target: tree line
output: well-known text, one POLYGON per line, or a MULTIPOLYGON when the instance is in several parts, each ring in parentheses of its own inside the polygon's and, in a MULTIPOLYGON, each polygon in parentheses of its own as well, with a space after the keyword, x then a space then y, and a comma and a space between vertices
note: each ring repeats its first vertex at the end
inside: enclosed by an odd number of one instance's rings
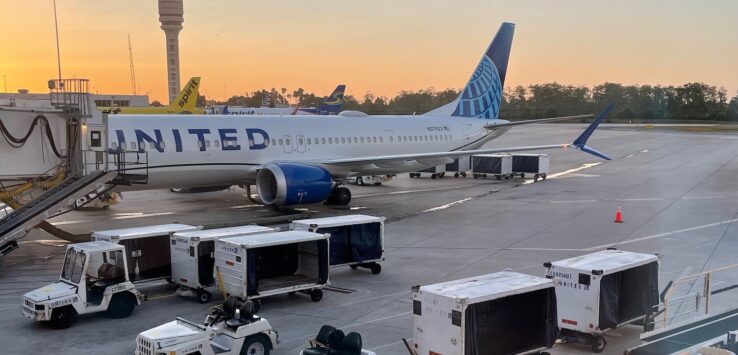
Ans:
MULTIPOLYGON (((617 120, 631 120, 639 122, 648 122, 672 120, 687 121, 738 121, 738 94, 731 98, 724 88, 701 83, 688 83, 680 86, 624 85, 616 83, 606 83, 590 87, 558 84, 558 82, 506 88, 500 114, 502 119, 530 119, 595 113, 611 102, 615 102, 615 109, 609 118, 617 120)), ((393 97, 377 96, 369 93, 360 98, 349 95, 345 96, 344 110, 357 110, 371 114, 422 114, 452 101, 460 94, 458 89, 435 90, 431 88, 412 91, 403 91, 393 97)), ((263 97, 269 93, 271 97, 270 107, 274 107, 299 102, 300 107, 318 107, 324 98, 301 88, 292 91, 282 88, 278 90, 274 88, 270 90, 261 90, 234 96, 225 101, 208 101, 203 97, 199 99, 203 104, 257 107, 261 106, 263 97)))

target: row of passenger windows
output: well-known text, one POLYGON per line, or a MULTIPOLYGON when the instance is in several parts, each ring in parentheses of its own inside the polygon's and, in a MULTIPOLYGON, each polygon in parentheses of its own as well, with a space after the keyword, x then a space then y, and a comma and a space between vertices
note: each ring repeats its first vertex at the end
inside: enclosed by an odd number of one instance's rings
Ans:
MULTIPOLYGON (((368 144, 385 143, 385 137, 368 136, 370 137, 327 137, 305 138, 297 137, 298 145, 315 145, 338 144, 368 144)), ((420 136, 390 136, 386 138, 389 143, 394 143, 444 141, 451 140, 451 135, 422 135, 420 136)), ((271 146, 293 145, 289 138, 282 139, 280 138, 277 139, 271 138, 271 146)))
MULTIPOLYGON (((298 137, 297 142, 299 146, 306 145, 347 144, 369 144, 384 143, 385 137, 368 136, 370 137, 328 137, 304 138, 298 137)), ((390 136, 386 138, 389 143, 405 143, 446 141, 453 139, 451 135, 421 135, 419 136, 390 136)), ((289 146, 293 143, 290 138, 272 138, 270 142, 272 146, 289 146)), ((155 150, 157 143, 153 142, 141 142, 141 148, 155 150)), ((203 141, 198 141, 198 148, 211 148, 211 140, 205 140, 203 141)), ((223 145, 226 147, 234 146, 238 143, 232 141, 224 141, 223 145)), ((139 148, 136 142, 131 141, 130 144, 130 149, 135 151, 139 148)), ((212 144, 216 149, 220 147, 220 140, 213 140, 212 144)), ((129 147, 127 143, 123 141, 120 148, 126 151, 129 147)), ((115 142, 111 142, 111 149, 118 149, 118 144, 115 142)), ((165 149, 165 141, 159 142, 159 149, 165 149)))

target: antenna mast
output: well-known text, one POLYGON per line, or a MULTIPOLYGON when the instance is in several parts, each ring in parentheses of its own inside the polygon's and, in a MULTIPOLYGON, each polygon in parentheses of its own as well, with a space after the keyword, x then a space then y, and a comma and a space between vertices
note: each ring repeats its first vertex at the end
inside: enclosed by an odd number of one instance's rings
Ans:
POLYGON ((135 71, 133 59, 132 48, 131 44, 130 33, 128 33, 128 42, 130 69, 130 73, 133 96, 137 94, 136 86, 135 71))

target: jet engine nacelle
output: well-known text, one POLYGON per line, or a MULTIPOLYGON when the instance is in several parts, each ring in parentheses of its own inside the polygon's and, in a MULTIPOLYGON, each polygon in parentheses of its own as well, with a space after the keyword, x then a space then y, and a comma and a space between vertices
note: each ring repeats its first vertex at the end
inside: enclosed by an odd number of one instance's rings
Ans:
POLYGON ((330 172, 320 167, 295 163, 271 163, 259 170, 256 179, 256 186, 260 199, 267 205, 285 206, 289 205, 318 203, 326 200, 333 190, 334 182, 330 172))

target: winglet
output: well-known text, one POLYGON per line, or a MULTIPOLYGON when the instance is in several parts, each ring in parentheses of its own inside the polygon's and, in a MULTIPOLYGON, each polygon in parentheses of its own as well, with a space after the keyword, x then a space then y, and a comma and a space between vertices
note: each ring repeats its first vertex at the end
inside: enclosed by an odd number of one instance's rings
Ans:
POLYGON ((614 106, 614 103, 610 103, 603 111, 599 113, 595 119, 584 131, 572 144, 573 146, 582 151, 596 156, 603 159, 607 160, 611 160, 611 158, 604 154, 586 145, 586 143, 589 138, 595 130, 604 119, 614 106))

